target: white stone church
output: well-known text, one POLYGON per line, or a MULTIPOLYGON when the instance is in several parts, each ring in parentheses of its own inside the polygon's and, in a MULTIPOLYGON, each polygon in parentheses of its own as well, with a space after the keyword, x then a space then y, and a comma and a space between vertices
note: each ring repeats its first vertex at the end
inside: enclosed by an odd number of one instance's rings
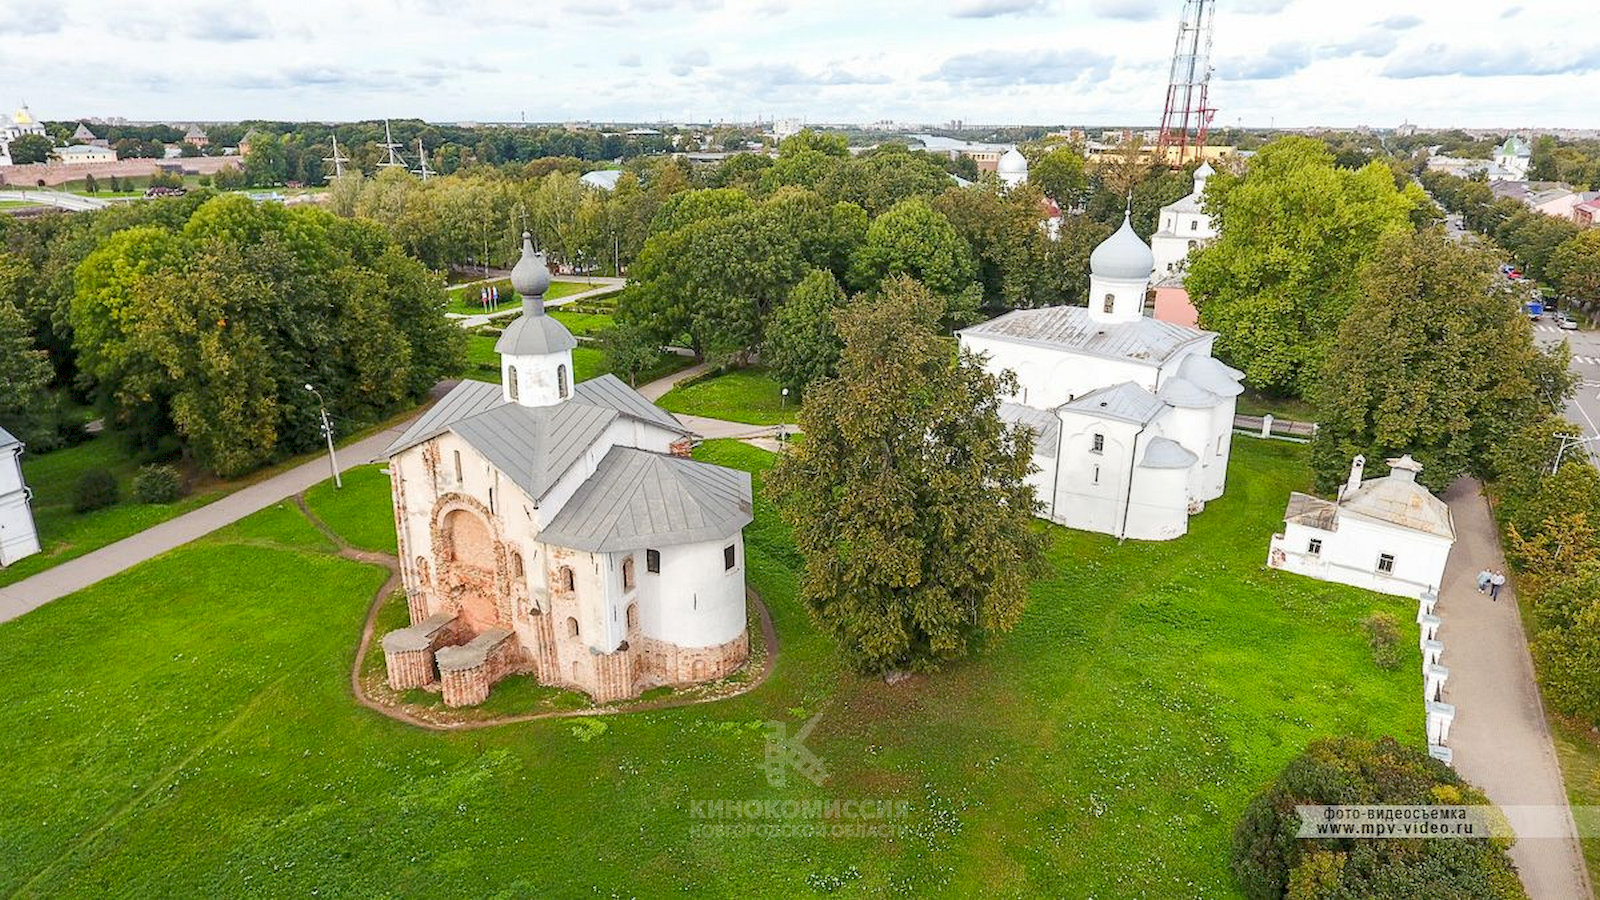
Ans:
POLYGON ((1155 259, 1126 219, 1121 228, 1091 253, 1090 305, 1018 310, 958 332, 961 345, 984 356, 990 372, 1013 371, 1019 383, 1016 395, 1003 398, 1002 415, 1035 431, 1033 483, 1042 506, 1039 515, 1062 525, 1134 539, 1167 540, 1186 534, 1188 518, 1224 492, 1240 373, 1211 357, 1215 333, 1148 317, 1143 313, 1155 259))
POLYGON ((399 550, 411 625, 383 637, 390 686, 397 690, 438 687, 449 706, 479 703, 507 673, 531 673, 541 683, 580 690, 601 702, 632 697, 653 686, 693 684, 723 677, 743 665, 748 655, 743 527, 753 520, 750 474, 686 459, 693 435, 678 422, 611 374, 573 385, 572 333, 544 312, 542 297, 550 282, 548 268, 525 234, 523 254, 510 277, 525 306, 495 345, 502 361, 502 385, 465 380, 416 421, 388 449, 399 550))
POLYGON ((1193 191, 1182 199, 1161 208, 1157 218, 1157 230, 1151 237, 1155 276, 1157 280, 1183 272, 1189 252, 1204 246, 1218 236, 1218 231, 1203 208, 1203 198, 1207 180, 1216 172, 1207 161, 1193 172, 1193 191))

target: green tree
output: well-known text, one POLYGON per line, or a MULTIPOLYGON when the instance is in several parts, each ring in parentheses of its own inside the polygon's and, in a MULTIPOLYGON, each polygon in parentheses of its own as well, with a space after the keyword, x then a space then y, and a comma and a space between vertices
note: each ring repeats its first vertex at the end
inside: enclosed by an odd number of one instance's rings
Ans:
POLYGON ((866 672, 927 668, 964 655, 988 636, 1010 629, 1021 616, 1031 576, 1038 571, 1042 539, 1031 523, 1036 500, 1027 479, 1031 466, 1032 433, 1005 425, 998 415, 998 394, 1013 387, 1010 379, 990 375, 971 353, 954 351, 937 330, 943 304, 909 277, 891 280, 880 299, 853 304, 838 318, 843 347, 837 377, 814 383, 799 416, 806 440, 781 457, 768 479, 805 563, 799 595, 854 666, 866 672))
POLYGON ((1409 452, 1425 465, 1423 480, 1438 490, 1463 473, 1491 474, 1490 450, 1530 423, 1537 422, 1564 403, 1573 386, 1563 350, 1542 352, 1533 345, 1531 327, 1516 305, 1491 287, 1495 284, 1494 258, 1485 251, 1448 240, 1437 228, 1419 233, 1399 231, 1382 238, 1360 280, 1359 296, 1340 329, 1309 396, 1318 411, 1319 428, 1312 444, 1312 463, 1322 489, 1339 483, 1355 453, 1376 460, 1409 452))
POLYGON ((609 369, 627 376, 630 385, 636 387, 639 374, 646 371, 660 359, 662 351, 659 343, 648 329, 632 322, 621 322, 598 335, 609 369))
POLYGON ((45 352, 34 347, 29 322, 9 299, 0 298, 0 426, 27 442, 35 443, 37 434, 52 409, 49 396, 46 391, 52 372, 45 352))
POLYGON ((22 165, 48 162, 50 155, 54 148, 53 142, 46 135, 26 134, 18 137, 9 143, 9 151, 13 164, 22 165))
POLYGON ((277 134, 258 132, 251 137, 249 149, 243 160, 245 181, 251 186, 281 185, 289 178, 288 157, 282 140, 277 134))
POLYGON ((811 384, 833 375, 842 345, 833 321, 835 312, 845 304, 845 295, 832 274, 828 270, 814 269, 790 291, 788 299, 770 318, 762 348, 762 360, 780 384, 802 395, 811 384))
POLYGON ((1443 763, 1386 737, 1376 742, 1352 738, 1319 738, 1285 766, 1270 786, 1249 803, 1235 829, 1231 865, 1243 894, 1252 900, 1281 900, 1286 897, 1348 898, 1383 897, 1392 900, 1421 900, 1442 896, 1496 900, 1527 897, 1507 852, 1511 840, 1498 838, 1435 840, 1360 840, 1296 837, 1301 824, 1296 805, 1394 804, 1411 806, 1462 805, 1490 807, 1487 797, 1443 763), (1288 893, 1291 887, 1306 893, 1288 893))
POLYGON ((1566 239, 1551 254, 1546 273, 1563 298, 1576 301, 1593 302, 1600 301, 1600 229, 1588 228, 1566 239))
POLYGON ((1028 183, 1040 189, 1044 195, 1052 199, 1065 209, 1076 207, 1083 202, 1088 183, 1083 155, 1076 147, 1064 146, 1052 150, 1030 164, 1028 175, 1028 183))
POLYGON ((1499 243, 1511 252, 1529 277, 1540 280, 1549 277, 1548 267, 1557 249, 1580 232, 1580 228, 1574 222, 1520 207, 1494 230, 1494 236, 1499 243))
POLYGON ((1249 383, 1263 390, 1301 395, 1309 390, 1333 344, 1339 326, 1359 294, 1358 272, 1388 233, 1411 230, 1410 211, 1427 200, 1418 187, 1397 191, 1388 168, 1377 162, 1356 171, 1336 169, 1325 143, 1293 136, 1274 141, 1251 159, 1248 173, 1242 180, 1221 172, 1208 182, 1207 199, 1222 236, 1192 257, 1185 283, 1199 310, 1202 326, 1219 332, 1218 353, 1246 372, 1249 383))
POLYGON ((850 267, 850 281, 857 289, 870 289, 891 275, 907 275, 919 281, 945 301, 948 316, 955 317, 968 311, 961 308, 961 297, 976 281, 976 272, 965 243, 947 218, 932 208, 925 199, 911 198, 900 202, 871 222, 865 240, 855 254, 850 267))
POLYGON ((1600 722, 1600 563, 1589 561, 1574 574, 1538 593, 1535 603, 1535 619, 1539 629, 1531 646, 1545 701, 1559 713, 1580 718, 1591 725, 1600 722))

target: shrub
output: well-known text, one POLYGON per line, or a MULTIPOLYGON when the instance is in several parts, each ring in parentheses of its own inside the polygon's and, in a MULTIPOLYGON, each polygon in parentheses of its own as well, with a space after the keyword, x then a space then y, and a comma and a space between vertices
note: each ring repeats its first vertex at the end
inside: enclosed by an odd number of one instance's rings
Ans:
POLYGON ((115 478, 109 471, 102 469, 93 469, 85 472, 78 481, 75 487, 73 505, 75 512, 84 513, 114 505, 119 499, 118 485, 115 478))
POLYGON ((1371 614, 1364 620, 1363 624, 1368 636, 1374 662, 1382 669, 1394 669, 1400 664, 1400 634, 1396 618, 1391 613, 1380 611, 1371 614))
POLYGON ((1231 867, 1244 894, 1254 900, 1281 900, 1284 896, 1422 898, 1434 897, 1521 898, 1526 896, 1507 851, 1511 841, 1505 839, 1393 840, 1303 839, 1296 837, 1300 824, 1296 805, 1385 804, 1412 805, 1489 805, 1486 797, 1443 763, 1386 737, 1376 742, 1350 738, 1315 740, 1303 753, 1289 762, 1271 785, 1248 804, 1235 830, 1231 867))
POLYGON ((141 468, 133 480, 132 487, 133 496, 138 502, 146 504, 159 504, 170 503, 179 498, 181 491, 181 484, 177 471, 170 466, 160 465, 149 465, 141 468))

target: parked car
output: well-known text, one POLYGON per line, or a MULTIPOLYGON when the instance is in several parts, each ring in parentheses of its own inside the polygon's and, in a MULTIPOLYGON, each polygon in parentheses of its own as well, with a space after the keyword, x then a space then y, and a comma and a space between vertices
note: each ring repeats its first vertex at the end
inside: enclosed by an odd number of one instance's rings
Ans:
POLYGON ((1559 328, 1563 330, 1579 330, 1579 324, 1577 320, 1571 316, 1564 313, 1558 313, 1556 316, 1556 322, 1559 328))

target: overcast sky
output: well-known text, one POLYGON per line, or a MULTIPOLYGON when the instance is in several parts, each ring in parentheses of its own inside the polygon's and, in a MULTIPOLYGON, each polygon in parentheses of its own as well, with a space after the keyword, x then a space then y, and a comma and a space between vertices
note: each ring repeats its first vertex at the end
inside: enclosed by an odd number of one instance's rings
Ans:
MULTIPOLYGON (((110 117, 175 120, 424 118, 433 121, 702 120, 796 117, 812 122, 871 121, 1155 125, 1160 115, 1181 0, 493 0, 6 0, 0 3, 0 68, 14 97, 0 98, 0 107, 26 100, 41 118, 110 117)), ((1475 0, 1218 0, 1211 94, 1219 125, 1418 125, 1600 127, 1600 53, 1594 49, 1600 10, 1596 0, 1529 0, 1518 6, 1475 0)))

